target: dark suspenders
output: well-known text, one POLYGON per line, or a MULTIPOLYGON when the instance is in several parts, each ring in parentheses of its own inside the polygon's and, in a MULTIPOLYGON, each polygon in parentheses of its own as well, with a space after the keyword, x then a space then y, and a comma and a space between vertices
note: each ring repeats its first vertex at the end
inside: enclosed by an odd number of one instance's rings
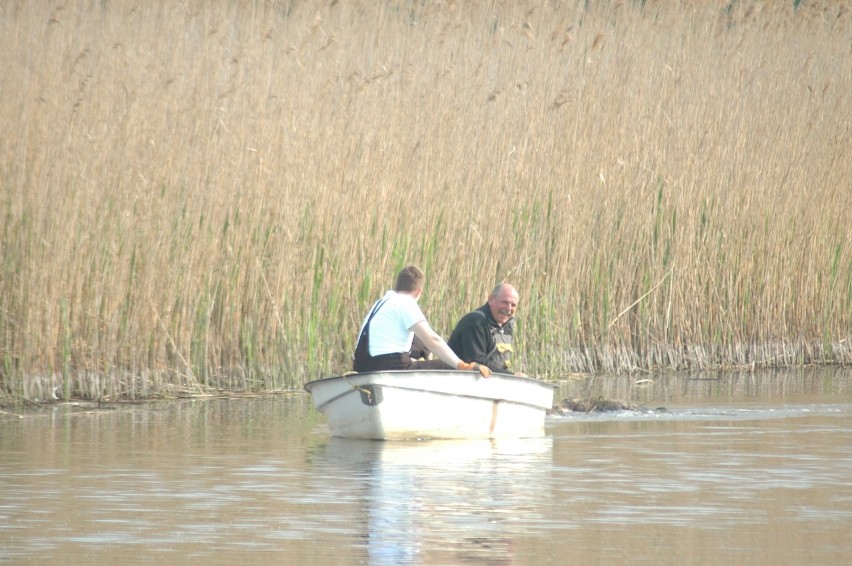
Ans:
POLYGON ((371 357, 369 353, 369 327, 373 318, 388 299, 387 298, 377 301, 368 317, 360 334, 358 340, 353 358, 353 362, 356 364, 365 362, 367 360, 371 357))

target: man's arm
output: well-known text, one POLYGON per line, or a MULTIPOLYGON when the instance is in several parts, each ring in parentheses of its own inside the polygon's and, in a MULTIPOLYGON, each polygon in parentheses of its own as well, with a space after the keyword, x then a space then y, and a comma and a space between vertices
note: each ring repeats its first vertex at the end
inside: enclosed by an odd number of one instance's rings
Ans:
POLYGON ((473 369, 478 371, 484 377, 490 377, 492 371, 484 364, 469 364, 460 359, 449 347, 445 341, 436 333, 432 329, 426 320, 421 320, 410 328, 427 348, 437 356, 442 361, 452 368, 463 369, 473 369))

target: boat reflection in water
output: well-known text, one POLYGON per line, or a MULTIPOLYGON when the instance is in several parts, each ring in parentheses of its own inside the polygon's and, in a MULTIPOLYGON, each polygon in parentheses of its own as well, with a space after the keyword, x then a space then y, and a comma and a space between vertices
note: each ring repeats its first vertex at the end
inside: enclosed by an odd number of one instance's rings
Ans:
POLYGON ((525 439, 440 440, 408 442, 388 442, 331 438, 327 446, 328 463, 345 476, 345 484, 356 490, 364 512, 364 541, 370 564, 411 564, 432 563, 455 564, 516 564, 519 538, 530 523, 540 525, 545 519, 537 506, 542 500, 542 493, 551 490, 552 438, 545 436, 525 439))

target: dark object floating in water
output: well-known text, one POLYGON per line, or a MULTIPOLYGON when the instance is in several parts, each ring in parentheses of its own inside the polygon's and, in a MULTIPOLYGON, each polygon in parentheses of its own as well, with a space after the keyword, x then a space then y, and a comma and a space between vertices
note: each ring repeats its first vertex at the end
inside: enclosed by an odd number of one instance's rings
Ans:
POLYGON ((556 403, 549 414, 562 414, 574 412, 590 413, 597 412, 630 411, 653 412, 663 412, 667 410, 662 406, 652 410, 620 399, 608 399, 602 396, 592 399, 565 399, 556 403))

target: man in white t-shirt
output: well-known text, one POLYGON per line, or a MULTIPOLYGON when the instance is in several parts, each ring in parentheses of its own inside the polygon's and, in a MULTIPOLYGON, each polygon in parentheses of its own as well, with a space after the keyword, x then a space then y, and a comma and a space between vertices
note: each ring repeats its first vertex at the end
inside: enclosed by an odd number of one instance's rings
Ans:
POLYGON ((483 377, 490 377, 491 371, 487 366, 462 361, 431 328, 417 302, 422 294, 425 282, 425 274, 414 265, 403 268, 398 275, 394 290, 389 290, 380 300, 375 303, 362 324, 353 360, 353 369, 359 372, 414 369, 441 369, 456 368, 462 370, 478 370, 483 377), (410 354, 413 339, 416 334, 425 347, 437 356, 438 360, 412 361, 410 354))

